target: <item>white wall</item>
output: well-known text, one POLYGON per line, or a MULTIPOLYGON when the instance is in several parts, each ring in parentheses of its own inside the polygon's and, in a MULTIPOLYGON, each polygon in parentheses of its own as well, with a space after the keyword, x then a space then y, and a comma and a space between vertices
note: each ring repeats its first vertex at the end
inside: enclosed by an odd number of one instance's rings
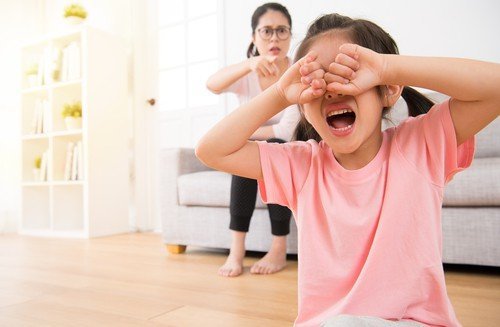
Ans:
POLYGON ((19 139, 20 133, 19 106, 20 102, 19 89, 21 82, 20 53, 19 49, 23 41, 35 34, 41 25, 41 18, 38 14, 41 7, 41 0, 25 0, 21 1, 2 1, 0 5, 0 135, 0 233, 16 231, 17 225, 17 219, 19 210, 20 160, 20 144, 19 139))
MULTIPOLYGON (((320 15, 335 12, 355 18, 362 18, 371 20, 386 30, 398 43, 401 54, 429 56, 446 56, 463 57, 500 62, 500 46, 498 42, 498 33, 500 29, 500 0, 480 0, 476 1, 460 0, 421 0, 417 1, 371 0, 332 0, 328 1, 320 0, 277 0, 287 7, 292 17, 293 27, 292 52, 305 33, 309 24, 320 15)), ((251 40, 251 15, 256 8, 267 1, 246 0, 248 1, 225 1, 226 49, 226 60, 228 64, 240 61, 245 58, 247 48, 251 40)), ((238 104, 234 97, 230 97, 228 102, 229 110, 238 104)))

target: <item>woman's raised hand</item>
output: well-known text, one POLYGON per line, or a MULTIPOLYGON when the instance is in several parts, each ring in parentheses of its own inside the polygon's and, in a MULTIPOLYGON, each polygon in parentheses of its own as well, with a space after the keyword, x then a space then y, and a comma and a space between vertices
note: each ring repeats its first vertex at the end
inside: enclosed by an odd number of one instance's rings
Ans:
POLYGON ((311 52, 299 60, 284 73, 276 85, 279 93, 291 104, 302 104, 310 102, 315 99, 320 97, 325 94, 326 84, 324 77, 325 73, 318 62, 314 61, 317 59, 317 53, 311 52))
POLYGON ((386 63, 383 55, 358 45, 354 44, 343 44, 340 48, 334 62, 329 65, 328 70, 324 77, 327 84, 326 91, 346 95, 350 95, 354 96, 362 93, 378 85, 382 84, 382 77, 386 68, 386 63))
POLYGON ((272 76, 277 76, 279 73, 279 68, 276 63, 277 56, 261 55, 262 56, 257 56, 249 58, 250 69, 260 75, 265 77, 272 76))

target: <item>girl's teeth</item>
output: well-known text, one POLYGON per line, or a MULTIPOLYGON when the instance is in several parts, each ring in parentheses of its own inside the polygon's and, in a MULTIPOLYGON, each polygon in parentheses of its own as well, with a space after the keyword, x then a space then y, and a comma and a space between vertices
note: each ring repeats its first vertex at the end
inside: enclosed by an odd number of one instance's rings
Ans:
POLYGON ((353 125, 349 125, 343 128, 335 128, 331 127, 335 130, 340 131, 345 131, 353 127, 351 126, 353 125))
POLYGON ((335 111, 328 113, 327 117, 331 117, 332 116, 341 114, 349 112, 352 112, 352 110, 348 109, 345 109, 341 110, 335 111))

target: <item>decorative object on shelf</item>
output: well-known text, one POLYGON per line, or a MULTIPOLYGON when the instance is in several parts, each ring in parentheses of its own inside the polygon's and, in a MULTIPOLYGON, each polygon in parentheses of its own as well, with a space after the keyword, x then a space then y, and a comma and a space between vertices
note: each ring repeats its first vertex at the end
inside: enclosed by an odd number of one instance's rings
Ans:
POLYGON ((82 108, 80 100, 75 102, 65 104, 63 108, 62 115, 64 119, 67 129, 70 130, 81 129, 82 125, 82 108))
POLYGON ((33 175, 33 180, 36 181, 40 180, 40 175, 42 158, 43 157, 39 156, 35 158, 34 162, 33 175))
POLYGON ((28 87, 33 87, 38 86, 38 64, 34 63, 29 66, 28 67, 25 72, 28 84, 28 87))
POLYGON ((85 20, 87 16, 87 12, 82 5, 76 3, 68 5, 64 9, 64 17, 67 23, 74 25, 80 24, 83 20, 85 20))

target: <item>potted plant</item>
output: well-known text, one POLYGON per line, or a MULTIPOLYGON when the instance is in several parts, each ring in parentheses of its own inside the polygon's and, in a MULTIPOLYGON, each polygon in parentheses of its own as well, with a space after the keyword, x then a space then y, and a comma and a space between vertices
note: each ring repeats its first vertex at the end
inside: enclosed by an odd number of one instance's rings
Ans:
POLYGON ((82 108, 81 103, 80 101, 76 101, 76 102, 64 104, 63 110, 62 112, 62 116, 65 122, 66 126, 68 130, 80 129, 82 126, 82 108))
POLYGON ((38 181, 40 177, 41 166, 41 162, 42 160, 41 156, 37 156, 34 161, 33 176, 34 181, 38 181))
POLYGON ((85 20, 87 16, 87 12, 82 5, 75 3, 69 5, 64 8, 64 17, 67 22, 74 25, 78 24, 85 20))
POLYGON ((33 87, 37 86, 38 72, 38 64, 34 63, 30 65, 29 65, 25 72, 27 78, 28 84, 29 87, 33 87))

